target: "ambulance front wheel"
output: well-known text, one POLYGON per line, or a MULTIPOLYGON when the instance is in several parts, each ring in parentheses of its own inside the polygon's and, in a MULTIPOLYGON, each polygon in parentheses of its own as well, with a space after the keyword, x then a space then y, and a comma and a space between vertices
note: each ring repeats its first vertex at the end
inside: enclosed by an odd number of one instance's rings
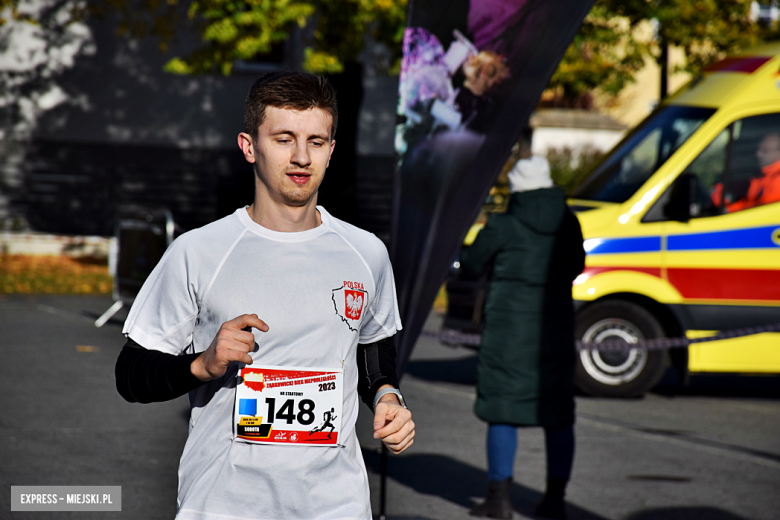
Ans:
POLYGON ((578 352, 575 370, 575 386, 586 395, 602 397, 633 397, 640 396, 657 384, 666 371, 669 361, 667 350, 648 350, 642 347, 630 348, 630 345, 643 340, 664 337, 664 329, 656 318, 642 307, 632 302, 621 300, 609 300, 592 304, 578 313, 576 327, 576 337, 584 342, 599 343, 608 341, 625 343, 627 348, 618 350, 582 350, 578 352))

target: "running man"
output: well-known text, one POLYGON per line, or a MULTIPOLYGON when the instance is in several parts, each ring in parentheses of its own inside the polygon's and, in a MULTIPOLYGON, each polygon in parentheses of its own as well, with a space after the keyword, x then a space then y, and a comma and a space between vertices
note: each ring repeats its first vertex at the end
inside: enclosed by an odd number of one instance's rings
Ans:
MULTIPOLYGON (((167 401, 189 392, 191 411, 189 434, 180 463, 177 519, 371 519, 368 480, 355 430, 359 397, 374 409, 374 435, 396 454, 405 450, 413 443, 414 423, 396 386, 394 334, 401 329, 392 270, 385 247, 375 236, 337 219, 316 204, 318 191, 334 148, 338 116, 334 89, 324 79, 300 72, 275 72, 258 79, 248 93, 245 109, 245 131, 238 135, 238 144, 255 173, 255 198, 253 204, 202 228, 185 233, 172 244, 139 293, 122 330, 128 338, 116 365, 117 387, 123 397, 132 402, 167 401), (341 416, 338 446, 256 444, 235 438, 234 407, 238 369, 252 365, 294 369, 332 368, 343 371, 343 393, 330 417, 341 416), (349 295, 354 299, 351 309, 344 308, 349 295)), ((300 405, 299 422, 317 407, 316 399, 300 405)))
POLYGON ((328 436, 329 440, 336 426, 331 422, 337 418, 337 417, 334 413, 335 410, 332 408, 328 411, 324 412, 323 417, 323 424, 315 428, 309 432, 309 436, 313 433, 321 432, 328 428, 330 429, 328 436))

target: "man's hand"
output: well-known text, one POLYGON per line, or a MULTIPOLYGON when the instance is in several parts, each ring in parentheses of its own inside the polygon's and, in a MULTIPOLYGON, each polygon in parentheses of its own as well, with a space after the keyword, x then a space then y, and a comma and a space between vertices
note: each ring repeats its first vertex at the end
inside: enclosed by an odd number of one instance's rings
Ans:
POLYGON ((398 454, 404 451, 413 444, 413 439, 415 435, 414 425, 411 412, 402 406, 394 394, 385 394, 375 408, 374 427, 374 438, 381 439, 391 452, 398 454))
POLYGON ((193 375, 202 381, 208 381, 223 376, 231 362, 241 362, 252 365, 252 359, 248 353, 254 350, 255 337, 252 333, 243 329, 252 327, 265 332, 269 329, 267 324, 258 318, 256 314, 244 314, 222 324, 220 329, 209 347, 191 363, 190 369, 193 375))

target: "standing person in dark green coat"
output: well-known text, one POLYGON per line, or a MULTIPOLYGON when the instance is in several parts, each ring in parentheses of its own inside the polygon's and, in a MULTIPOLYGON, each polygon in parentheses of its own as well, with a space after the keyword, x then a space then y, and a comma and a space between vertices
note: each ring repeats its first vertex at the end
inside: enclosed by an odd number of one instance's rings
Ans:
POLYGON ((571 472, 574 450, 574 414, 573 381, 575 361, 574 314, 571 289, 573 280, 583 270, 585 256, 579 222, 568 208, 563 190, 553 186, 547 159, 530 155, 530 142, 521 143, 521 159, 509 173, 511 196, 506 213, 492 215, 472 245, 460 255, 461 268, 474 275, 493 269, 485 309, 485 317, 478 363, 476 415, 489 424, 487 445, 489 474, 488 499, 471 510, 472 515, 511 519, 512 472, 517 444, 516 426, 542 426, 545 432, 547 459, 547 491, 536 511, 537 516, 548 518, 565 518, 564 493, 571 472))

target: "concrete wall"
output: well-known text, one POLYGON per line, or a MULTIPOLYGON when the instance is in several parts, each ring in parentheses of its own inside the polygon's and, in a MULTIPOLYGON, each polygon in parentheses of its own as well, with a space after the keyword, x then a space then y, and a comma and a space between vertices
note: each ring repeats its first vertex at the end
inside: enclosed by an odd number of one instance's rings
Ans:
POLYGON ((626 132, 622 130, 611 130, 587 129, 552 127, 539 127, 534 130, 532 150, 534 154, 545 156, 549 148, 558 149, 565 147, 571 148, 577 154, 585 148, 593 148, 604 152, 608 151, 618 143, 626 132))
POLYGON ((0 233, 0 254, 19 255, 40 255, 101 258, 108 258, 111 245, 115 238, 105 237, 77 237, 57 235, 24 233, 13 233, 0 233))
POLYGON ((627 126, 600 112, 570 109, 539 109, 531 116, 529 124, 534 129, 532 148, 535 154, 544 156, 551 149, 559 149, 568 148, 572 150, 575 161, 582 150, 598 150, 606 152, 612 149, 622 138, 628 130, 627 126))

